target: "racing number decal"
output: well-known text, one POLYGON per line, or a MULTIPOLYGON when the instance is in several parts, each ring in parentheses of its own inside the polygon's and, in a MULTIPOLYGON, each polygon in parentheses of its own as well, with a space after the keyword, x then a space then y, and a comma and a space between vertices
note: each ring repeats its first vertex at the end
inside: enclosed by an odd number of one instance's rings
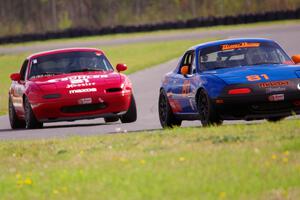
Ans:
POLYGON ((254 75, 246 76, 247 80, 252 82, 253 81, 259 81, 263 79, 265 80, 269 80, 269 78, 267 74, 263 74, 259 75, 254 75))
POLYGON ((188 94, 189 92, 190 94, 190 81, 189 80, 185 80, 183 84, 182 90, 182 94, 183 96, 187 96, 188 94))

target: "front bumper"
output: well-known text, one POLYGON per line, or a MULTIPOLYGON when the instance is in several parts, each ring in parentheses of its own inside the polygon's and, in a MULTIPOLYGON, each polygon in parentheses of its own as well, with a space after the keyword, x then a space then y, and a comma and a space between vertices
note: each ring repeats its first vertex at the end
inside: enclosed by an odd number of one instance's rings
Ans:
MULTIPOLYGON (((213 99, 213 104, 219 114, 223 119, 228 120, 235 120, 239 119, 252 120, 269 118, 274 117, 285 117, 290 116, 296 114, 300 114, 300 90, 297 85, 300 83, 300 79, 295 79, 284 82, 287 85, 278 85, 266 83, 262 84, 258 83, 259 84, 232 85, 225 88, 223 93, 217 98, 213 99), (247 94, 229 95, 228 90, 237 88, 251 88, 251 93, 247 94)), ((270 83, 276 83, 275 81, 270 83)))
POLYGON ((282 102, 247 102, 235 104, 233 103, 225 103, 221 105, 218 104, 215 106, 217 111, 223 120, 236 120, 240 119, 249 120, 255 120, 268 118, 275 117, 285 117, 290 116, 296 114, 300 114, 300 107, 299 105, 295 105, 292 101, 286 101, 282 102))
POLYGON ((36 118, 40 121, 43 122, 71 121, 85 119, 89 119, 114 116, 124 114, 128 109, 130 104, 131 98, 131 92, 125 93, 117 92, 119 93, 115 93, 103 95, 83 96, 79 96, 71 98, 63 98, 47 100, 44 99, 40 101, 32 103, 32 108, 36 118))

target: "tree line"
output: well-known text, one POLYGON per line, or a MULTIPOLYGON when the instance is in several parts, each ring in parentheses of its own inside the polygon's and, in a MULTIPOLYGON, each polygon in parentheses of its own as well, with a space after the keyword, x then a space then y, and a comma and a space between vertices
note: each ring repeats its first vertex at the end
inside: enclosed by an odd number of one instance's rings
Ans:
POLYGON ((300 0, 79 0, 0 0, 0 36, 5 36, 26 33, 42 33, 52 31, 64 30, 70 28, 88 28, 92 29, 104 27, 113 27, 119 25, 135 25, 156 23, 170 21, 185 20, 198 17, 219 16, 223 16, 253 13, 258 13, 270 11, 295 9, 300 7, 300 0))

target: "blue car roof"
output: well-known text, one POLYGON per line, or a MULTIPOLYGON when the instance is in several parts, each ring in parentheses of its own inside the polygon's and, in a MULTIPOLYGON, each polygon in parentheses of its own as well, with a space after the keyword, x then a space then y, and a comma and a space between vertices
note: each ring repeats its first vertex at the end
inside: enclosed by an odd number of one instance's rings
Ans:
POLYGON ((232 39, 220 40, 208 42, 206 43, 202 43, 194 46, 189 49, 190 50, 196 50, 201 49, 207 47, 218 45, 234 43, 247 42, 271 42, 275 43, 275 41, 269 39, 259 38, 236 38, 232 39))

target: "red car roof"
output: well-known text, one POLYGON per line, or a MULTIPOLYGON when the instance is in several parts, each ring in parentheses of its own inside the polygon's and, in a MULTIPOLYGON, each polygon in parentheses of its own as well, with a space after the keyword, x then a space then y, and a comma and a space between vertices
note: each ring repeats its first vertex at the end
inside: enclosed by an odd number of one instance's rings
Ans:
POLYGON ((64 53, 80 51, 83 52, 96 52, 100 53, 104 55, 104 52, 99 49, 93 48, 67 48, 63 49, 59 49, 47 51, 36 53, 29 56, 28 55, 28 59, 37 58, 37 57, 49 55, 54 54, 64 53))

